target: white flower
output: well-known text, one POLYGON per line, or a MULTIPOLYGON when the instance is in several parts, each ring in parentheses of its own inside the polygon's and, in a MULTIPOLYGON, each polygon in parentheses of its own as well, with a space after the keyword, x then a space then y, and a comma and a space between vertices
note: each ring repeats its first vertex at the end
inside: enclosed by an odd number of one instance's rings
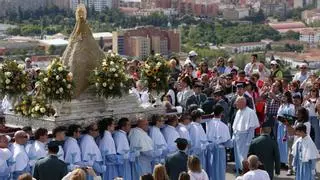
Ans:
POLYGON ((99 73, 98 71, 95 71, 95 72, 96 77, 99 73))
POLYGON ((107 82, 110 82, 112 80, 108 79, 107 78, 107 82))
POLYGON ((22 71, 22 74, 25 75, 26 73, 26 71, 22 71))
POLYGON ((10 77, 11 77, 12 73, 10 72, 5 72, 5 76, 10 77))
POLYGON ((101 64, 104 66, 108 65, 107 64, 105 61, 101 64))
POLYGON ((122 82, 120 83, 120 87, 123 87, 124 86, 122 82))
POLYGON ((56 94, 60 94, 59 90, 56 90, 56 94))
POLYGON ((10 84, 11 80, 10 79, 6 79, 5 83, 8 84, 10 84))
POLYGON ((19 64, 18 67, 21 71, 22 70, 26 67, 22 64, 19 64))
POLYGON ((42 76, 43 74, 43 72, 41 72, 40 71, 39 76, 42 76))
POLYGON ((116 69, 115 68, 111 68, 110 71, 112 72, 116 72, 116 69))
POLYGON ((42 113, 46 112, 46 109, 44 108, 40 108, 40 112, 42 113))
POLYGON ((65 79, 62 80, 65 84, 66 80, 65 79))
POLYGON ((21 88, 25 88, 25 84, 21 84, 21 88))
POLYGON ((49 87, 47 90, 48 93, 52 91, 51 90, 49 87))
POLYGON ((63 67, 59 67, 58 70, 59 72, 63 71, 63 67))
POLYGON ((111 53, 111 57, 115 57, 115 54, 113 53, 111 53))
POLYGON ((104 82, 102 85, 104 86, 102 87, 106 87, 107 85, 108 84, 104 82))
POLYGON ((109 86, 109 89, 112 90, 114 88, 111 86, 109 86))
POLYGON ((111 60, 110 65, 114 65, 114 62, 112 61, 111 60))
POLYGON ((6 89, 10 89, 11 87, 10 86, 6 86, 6 89))
POLYGON ((38 106, 35 106, 35 111, 39 111, 40 107, 41 106, 36 105, 38 106))
POLYGON ((56 80, 59 80, 60 78, 60 76, 58 74, 56 77, 56 80))
POLYGON ((119 66, 118 65, 114 66, 117 68, 115 69, 119 69, 119 66))
POLYGON ((4 69, 3 68, 3 65, 0 65, 0 70, 4 69))
POLYGON ((61 87, 60 86, 59 90, 62 94, 63 91, 63 88, 61 87))
POLYGON ((117 72, 116 74, 114 74, 115 77, 119 77, 118 76, 117 72))
POLYGON ((155 65, 158 67, 160 67, 162 65, 161 62, 159 62, 155 65))
POLYGON ((44 82, 48 82, 48 78, 44 78, 43 80, 44 82))
POLYGON ((95 83, 96 87, 99 87, 99 83, 95 83))
POLYGON ((73 76, 72 72, 69 72, 68 75, 69 76, 72 78, 73 76))
POLYGON ((71 87, 71 84, 68 84, 67 87, 69 89, 71 89, 72 85, 71 87))
POLYGON ((160 78, 155 79, 159 82, 160 80, 160 78))

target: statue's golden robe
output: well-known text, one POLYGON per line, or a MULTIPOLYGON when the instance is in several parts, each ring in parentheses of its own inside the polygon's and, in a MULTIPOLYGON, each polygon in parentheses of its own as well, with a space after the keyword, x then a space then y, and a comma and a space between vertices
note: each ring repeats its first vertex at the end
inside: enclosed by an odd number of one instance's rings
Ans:
POLYGON ((62 59, 63 64, 68 67, 73 74, 75 85, 74 94, 75 98, 77 97, 84 91, 88 88, 89 84, 89 77, 91 72, 100 64, 102 60, 105 56, 103 52, 93 37, 92 33, 86 21, 86 10, 83 4, 80 4, 77 9, 76 14, 76 23, 73 31, 70 37, 68 46, 63 54, 62 59))

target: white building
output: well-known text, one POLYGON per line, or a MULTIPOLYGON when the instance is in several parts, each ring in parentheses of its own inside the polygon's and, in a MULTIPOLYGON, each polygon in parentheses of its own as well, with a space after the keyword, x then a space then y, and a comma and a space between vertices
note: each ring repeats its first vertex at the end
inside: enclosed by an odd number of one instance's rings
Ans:
POLYGON ((304 42, 306 42, 310 44, 314 44, 319 43, 320 39, 320 30, 314 29, 316 30, 305 30, 300 32, 300 36, 299 41, 304 42))
MULTIPOLYGON (((111 8, 112 8, 113 2, 113 0, 80 0, 80 2, 91 8, 94 7, 95 11, 99 11, 99 12, 104 10, 106 7, 111 8)), ((70 0, 70 7, 74 10, 76 10, 76 8, 78 4, 78 0, 70 0)))
POLYGON ((224 45, 224 46, 229 52, 234 53, 240 53, 249 52, 265 50, 267 43, 263 42, 248 42, 246 43, 230 44, 224 45))

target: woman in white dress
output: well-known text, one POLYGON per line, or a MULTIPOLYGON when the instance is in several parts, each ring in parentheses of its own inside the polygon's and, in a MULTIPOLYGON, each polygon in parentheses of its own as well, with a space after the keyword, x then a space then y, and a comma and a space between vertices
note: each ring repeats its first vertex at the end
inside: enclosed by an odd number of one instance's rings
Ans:
POLYGON ((190 180, 209 180, 207 173, 202 169, 200 159, 195 156, 190 156, 187 163, 188 165, 188 173, 190 176, 190 180))

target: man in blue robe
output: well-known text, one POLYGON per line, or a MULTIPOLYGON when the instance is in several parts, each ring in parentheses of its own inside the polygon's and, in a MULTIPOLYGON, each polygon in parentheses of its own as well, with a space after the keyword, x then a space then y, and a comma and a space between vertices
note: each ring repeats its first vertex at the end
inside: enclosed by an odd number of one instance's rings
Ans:
POLYGON ((130 121, 126 118, 121 118, 118 122, 118 126, 119 130, 116 131, 113 135, 114 140, 116 147, 117 154, 122 155, 123 157, 123 164, 121 164, 117 166, 118 172, 120 177, 123 177, 123 179, 132 179, 131 164, 135 159, 135 154, 134 152, 130 152, 130 148, 128 138, 126 134, 130 132, 131 126, 130 121))
POLYGON ((221 121, 221 117, 224 111, 223 107, 219 105, 218 105, 213 108, 214 114, 214 118, 208 121, 206 125, 206 131, 209 143, 208 147, 207 162, 207 172, 210 180, 214 180, 218 179, 220 180, 224 180, 226 179, 225 175, 226 169, 226 154, 225 147, 231 147, 232 143, 228 126, 223 122, 221 121))
POLYGON ((4 135, 0 135, 0 180, 8 180, 10 175, 10 168, 8 162, 12 155, 11 151, 8 148, 8 138, 4 135))
POLYGON ((315 179, 316 171, 316 160, 320 157, 316 146, 309 135, 307 133, 307 127, 303 124, 298 124, 295 128, 295 133, 299 138, 293 145, 291 154, 294 156, 293 161, 293 166, 295 167, 296 175, 296 180, 313 180, 315 179))
POLYGON ((78 143, 79 138, 80 140, 81 132, 81 127, 78 125, 73 124, 68 127, 67 136, 63 149, 64 149, 64 155, 65 163, 69 164, 68 165, 68 170, 71 171, 75 168, 80 166, 82 163, 81 156, 81 152, 80 147, 78 143))
POLYGON ((255 111, 248 107, 247 108, 246 102, 246 98, 242 96, 241 96, 236 99, 236 105, 238 109, 237 113, 236 114, 232 128, 233 128, 233 137, 232 137, 234 144, 234 152, 235 156, 236 170, 240 169, 241 170, 243 169, 242 165, 242 161, 245 160, 248 154, 249 146, 254 136, 254 130, 258 127, 260 126, 257 116, 255 111))

